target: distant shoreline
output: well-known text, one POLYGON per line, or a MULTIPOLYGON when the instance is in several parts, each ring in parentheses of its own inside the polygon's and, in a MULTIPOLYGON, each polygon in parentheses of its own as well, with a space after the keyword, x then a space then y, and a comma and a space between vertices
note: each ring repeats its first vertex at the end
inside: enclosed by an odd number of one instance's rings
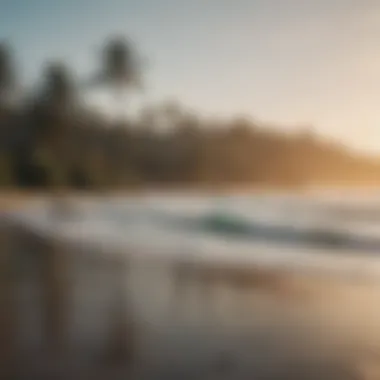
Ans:
POLYGON ((240 195, 245 196, 249 195, 270 194, 297 194, 302 195, 310 192, 329 191, 335 192, 340 190, 357 192, 366 191, 380 191, 380 184, 376 184, 365 186, 341 184, 324 186, 320 185, 300 187, 272 186, 260 186, 256 185, 248 186, 240 185, 222 186, 218 187, 214 186, 163 186, 147 187, 124 189, 117 189, 82 191, 68 189, 61 190, 55 194, 55 191, 41 190, 31 190, 9 189, 0 191, 0 212, 15 209, 23 205, 27 202, 42 199, 51 198, 57 196, 64 196, 79 198, 96 198, 105 196, 108 197, 113 196, 117 197, 126 196, 144 196, 152 194, 158 195, 181 194, 189 196, 193 195, 197 196, 202 195, 240 195))

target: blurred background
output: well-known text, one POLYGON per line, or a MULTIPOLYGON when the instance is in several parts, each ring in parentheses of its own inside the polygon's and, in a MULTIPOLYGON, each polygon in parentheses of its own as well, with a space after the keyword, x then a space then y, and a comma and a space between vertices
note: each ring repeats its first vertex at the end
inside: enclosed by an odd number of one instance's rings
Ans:
POLYGON ((1 268, 0 375, 6 379, 69 378, 221 378, 298 379, 378 379, 379 311, 377 307, 380 239, 380 136, 377 130, 380 81, 378 38, 380 31, 380 3, 362 0, 246 0, 225 1, 139 0, 5 0, 0 3, 0 232, 1 268))
POLYGON ((378 10, 373 2, 310 2, 306 5, 295 0, 285 2, 239 1, 235 4, 206 2, 146 1, 77 2, 53 3, 38 0, 31 2, 3 3, 1 28, 1 170, 0 179, 4 188, 50 188, 55 186, 79 189, 130 188, 134 186, 204 186, 221 184, 248 186, 306 186, 312 184, 377 184, 378 163, 377 106, 376 32, 378 10))

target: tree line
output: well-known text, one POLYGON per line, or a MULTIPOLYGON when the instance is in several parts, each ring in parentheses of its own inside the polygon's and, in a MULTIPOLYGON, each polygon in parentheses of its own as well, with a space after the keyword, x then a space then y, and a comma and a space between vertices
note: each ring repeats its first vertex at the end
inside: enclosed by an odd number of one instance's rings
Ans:
POLYGON ((151 186, 221 186, 233 184, 283 186, 302 186, 311 183, 336 183, 340 181, 367 183, 376 182, 380 172, 380 164, 375 160, 354 154, 345 147, 322 138, 309 130, 286 134, 266 127, 243 117, 237 117, 224 120, 213 120, 200 116, 175 102, 166 102, 141 109, 136 118, 110 120, 85 102, 87 90, 101 86, 112 93, 114 105, 122 111, 124 100, 129 93, 143 86, 142 65, 135 47, 126 38, 116 37, 105 42, 98 64, 98 69, 87 78, 78 80, 64 61, 49 61, 44 66, 38 83, 28 88, 20 79, 17 70, 17 61, 13 49, 6 43, 0 44, 0 183, 3 188, 41 188, 109 189, 151 186))

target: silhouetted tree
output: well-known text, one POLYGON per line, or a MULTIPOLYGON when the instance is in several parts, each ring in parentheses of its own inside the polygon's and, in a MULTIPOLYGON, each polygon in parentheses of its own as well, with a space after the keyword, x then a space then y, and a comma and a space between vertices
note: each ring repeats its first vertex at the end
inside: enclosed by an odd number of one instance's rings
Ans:
POLYGON ((95 76, 93 83, 95 85, 104 85, 109 86, 113 89, 115 98, 115 103, 119 105, 122 111, 124 108, 124 97, 127 89, 136 89, 141 88, 141 81, 140 62, 137 54, 131 41, 121 36, 117 36, 111 38, 105 45, 102 52, 102 63, 99 71, 95 76))
POLYGON ((78 102, 74 79, 68 68, 62 62, 51 62, 45 66, 43 73, 43 80, 34 100, 34 105, 30 116, 34 121, 35 135, 37 138, 33 152, 33 160, 39 167, 43 167, 48 172, 53 184, 62 186, 68 183, 69 174, 73 165, 75 142, 71 137, 72 130, 76 121, 76 109, 78 102))
MULTIPOLYGON (((4 43, 0 47, 0 185, 24 186, 92 188, 97 189, 134 186, 186 184, 226 185, 234 183, 300 186, 311 181, 322 183, 346 180, 369 182, 380 175, 380 165, 378 161, 359 156, 341 145, 323 139, 314 133, 285 134, 242 117, 230 119, 206 120, 177 102, 169 101, 143 108, 136 121, 129 119, 111 122, 94 109, 84 105, 84 89, 63 62, 50 62, 44 68, 38 87, 33 87, 31 93, 18 97, 13 96, 18 88, 15 66, 10 48, 4 43)), ((114 37, 103 46, 100 68, 89 84, 111 89, 116 106, 125 109, 124 98, 127 91, 138 88, 141 83, 141 62, 132 43, 124 37, 114 37)))
POLYGON ((14 94, 16 87, 16 82, 15 63, 13 60, 12 53, 10 47, 4 42, 0 44, 0 107, 6 106, 14 94))

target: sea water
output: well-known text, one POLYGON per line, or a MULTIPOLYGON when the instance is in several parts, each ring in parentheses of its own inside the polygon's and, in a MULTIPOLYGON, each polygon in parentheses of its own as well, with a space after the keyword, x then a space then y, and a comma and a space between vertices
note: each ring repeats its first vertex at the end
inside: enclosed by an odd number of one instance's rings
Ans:
POLYGON ((159 252, 172 252, 176 255, 194 255, 206 259, 258 262, 286 265, 320 267, 327 270, 354 271, 363 271, 366 266, 369 274, 380 272, 380 194, 376 192, 320 192, 296 193, 208 196, 195 194, 185 195, 175 193, 165 194, 147 194, 143 196, 90 198, 70 201, 74 212, 69 215, 58 217, 52 214, 50 201, 40 201, 12 216, 45 232, 63 234, 67 238, 116 246, 128 246, 148 253, 159 252))
MULTIPOLYGON (((14 219, 41 233, 90 246, 101 246, 105 254, 111 254, 113 250, 130 255, 134 253, 138 260, 128 280, 135 291, 133 304, 144 322, 147 335, 143 356, 156 371, 166 374, 176 370, 184 372, 195 371, 192 378, 199 378, 197 371, 206 371, 209 361, 225 350, 238 359, 240 367, 254 374, 262 372, 267 376, 274 370, 279 372, 307 364, 325 367, 338 356, 338 367, 345 366, 348 354, 375 346, 380 348, 380 311, 377 305, 380 295, 380 195, 375 192, 319 192, 236 195, 166 194, 151 193, 138 196, 111 196, 95 198, 67 199, 67 205, 72 211, 59 215, 52 208, 53 200, 38 201, 12 215, 14 219), (312 272, 322 276, 321 290, 300 301, 264 294, 257 290, 247 292, 222 286, 207 298, 202 295, 195 283, 173 305, 169 271, 159 261, 190 259, 197 261, 199 266, 224 263, 288 270, 306 277, 312 272), (325 275, 332 277, 343 277, 345 285, 340 289, 323 280, 325 275)), ((100 284, 89 282, 87 293, 77 302, 85 312, 79 315, 81 330, 85 327, 95 335, 98 323, 92 329, 90 317, 100 316, 98 305, 90 305, 88 294, 102 302, 108 297, 100 284)))

